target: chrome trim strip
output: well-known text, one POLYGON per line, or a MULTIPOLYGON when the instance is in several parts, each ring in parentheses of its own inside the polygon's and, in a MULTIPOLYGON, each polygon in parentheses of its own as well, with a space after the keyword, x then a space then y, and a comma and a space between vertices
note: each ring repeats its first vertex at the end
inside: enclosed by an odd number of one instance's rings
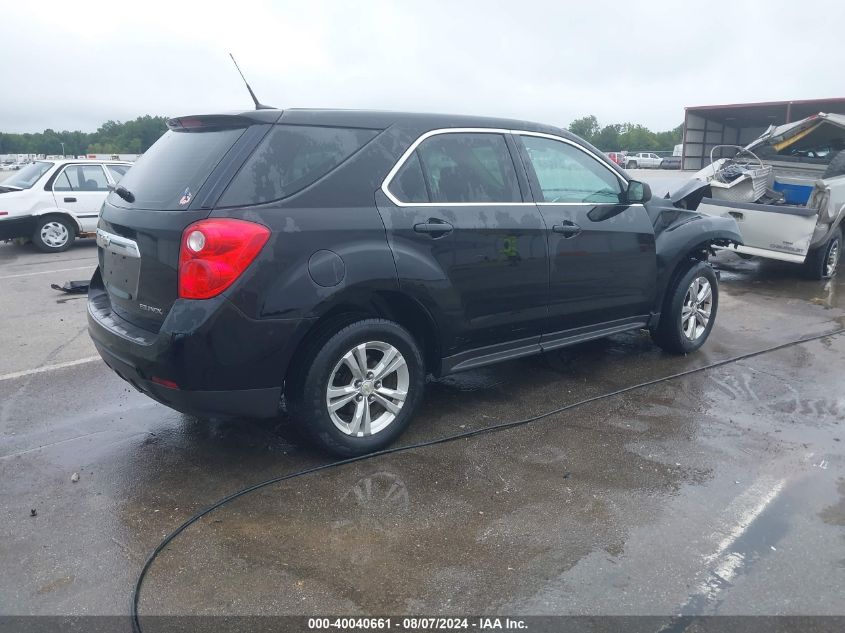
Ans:
POLYGON ((390 201, 399 207, 447 207, 500 206, 562 205, 567 205, 571 206, 589 204, 582 202, 565 202, 559 203, 537 202, 472 202, 450 203, 433 202, 423 203, 408 203, 400 201, 389 190, 389 184, 410 156, 423 141, 435 135, 454 133, 480 133, 521 135, 541 137, 564 142, 584 152, 594 158, 621 181, 623 188, 627 188, 628 181, 610 167, 603 164, 601 159, 595 153, 568 139, 551 134, 521 130, 514 130, 499 128, 440 128, 423 133, 417 138, 402 155, 386 176, 381 186, 382 191, 390 201))
POLYGON ((98 246, 113 253, 133 258, 141 258, 139 249, 135 241, 103 230, 98 228, 96 232, 96 241, 98 246))
POLYGON ((587 205, 598 206, 620 206, 631 207, 644 206, 643 203, 596 202, 595 202, 540 202, 534 203, 538 206, 583 206, 587 205))

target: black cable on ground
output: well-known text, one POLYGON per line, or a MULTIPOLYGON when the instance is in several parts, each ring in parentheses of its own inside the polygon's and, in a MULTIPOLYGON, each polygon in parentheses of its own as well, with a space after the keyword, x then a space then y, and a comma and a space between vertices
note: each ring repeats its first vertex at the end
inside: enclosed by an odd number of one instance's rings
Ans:
POLYGON ((336 461, 275 477, 244 488, 223 498, 192 516, 164 538, 148 557, 137 579, 133 592, 131 608, 133 631, 141 633, 138 610, 141 588, 148 571, 157 557, 171 541, 198 520, 231 501, 262 488, 277 483, 345 465, 378 457, 432 446, 531 423, 571 409, 686 376, 776 351, 789 347, 845 333, 845 327, 834 331, 776 345, 765 349, 736 356, 666 376, 639 383, 562 406, 552 410, 520 420, 511 421, 413 444, 389 448, 368 454, 336 461))

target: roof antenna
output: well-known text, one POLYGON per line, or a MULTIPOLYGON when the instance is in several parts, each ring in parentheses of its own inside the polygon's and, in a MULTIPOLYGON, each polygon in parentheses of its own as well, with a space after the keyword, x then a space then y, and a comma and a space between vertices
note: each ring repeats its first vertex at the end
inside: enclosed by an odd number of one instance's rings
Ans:
POLYGON ((230 57, 244 82, 249 93, 255 105, 255 110, 270 109, 275 109, 271 106, 268 106, 260 103, 257 98, 252 89, 245 78, 234 57, 231 53, 229 53, 230 57))

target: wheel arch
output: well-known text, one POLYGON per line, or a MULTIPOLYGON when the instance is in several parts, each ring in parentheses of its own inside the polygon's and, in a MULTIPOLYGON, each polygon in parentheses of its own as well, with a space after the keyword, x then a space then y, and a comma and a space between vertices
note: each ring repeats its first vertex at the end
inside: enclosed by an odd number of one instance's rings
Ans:
POLYGON ((670 257, 658 255, 658 292, 655 298, 654 312, 658 313, 662 311, 667 295, 678 279, 696 262, 707 262, 712 251, 714 245, 725 246, 731 243, 742 243, 737 238, 738 234, 725 234, 723 235, 709 235, 704 238, 694 239, 675 250, 670 257))
POLYGON ((670 289, 674 287, 680 277, 682 277, 695 263, 708 261, 712 246, 712 241, 706 240, 690 247, 678 255, 668 268, 663 279, 661 280, 660 291, 655 307, 655 312, 661 312, 670 289))
POLYGON ((81 224, 74 214, 67 210, 57 207, 50 207, 32 213, 33 217, 40 218, 44 216, 60 216, 71 221, 76 228, 76 233, 77 235, 82 232, 82 228, 81 224))
POLYGON ((426 371, 437 374, 440 370, 440 345, 434 319, 418 301, 399 291, 374 291, 367 300, 345 301, 334 304, 324 312, 314 321, 298 343, 289 363, 286 380, 292 375, 290 368, 300 366, 314 352, 316 347, 323 338, 353 322, 369 318, 381 318, 396 322, 410 332, 418 343, 424 359, 426 371))

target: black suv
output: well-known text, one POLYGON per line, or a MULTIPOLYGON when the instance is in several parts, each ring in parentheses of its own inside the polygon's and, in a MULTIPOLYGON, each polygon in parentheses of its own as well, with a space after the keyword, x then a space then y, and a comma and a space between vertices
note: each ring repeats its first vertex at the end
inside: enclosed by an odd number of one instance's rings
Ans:
POLYGON ((638 328, 648 328, 663 349, 684 353, 700 348, 714 324, 718 299, 717 277, 706 262, 711 247, 741 241, 735 221, 673 208, 668 200, 651 200, 648 186, 633 180, 595 148, 559 128, 520 121, 472 117, 381 112, 290 109, 176 118, 168 122, 169 131, 141 158, 103 205, 98 228, 99 266, 91 282, 88 304, 90 334, 106 363, 139 390, 173 409, 200 416, 277 416, 281 406, 324 448, 346 456, 383 448, 404 430, 422 399, 425 374, 444 375, 638 328))

